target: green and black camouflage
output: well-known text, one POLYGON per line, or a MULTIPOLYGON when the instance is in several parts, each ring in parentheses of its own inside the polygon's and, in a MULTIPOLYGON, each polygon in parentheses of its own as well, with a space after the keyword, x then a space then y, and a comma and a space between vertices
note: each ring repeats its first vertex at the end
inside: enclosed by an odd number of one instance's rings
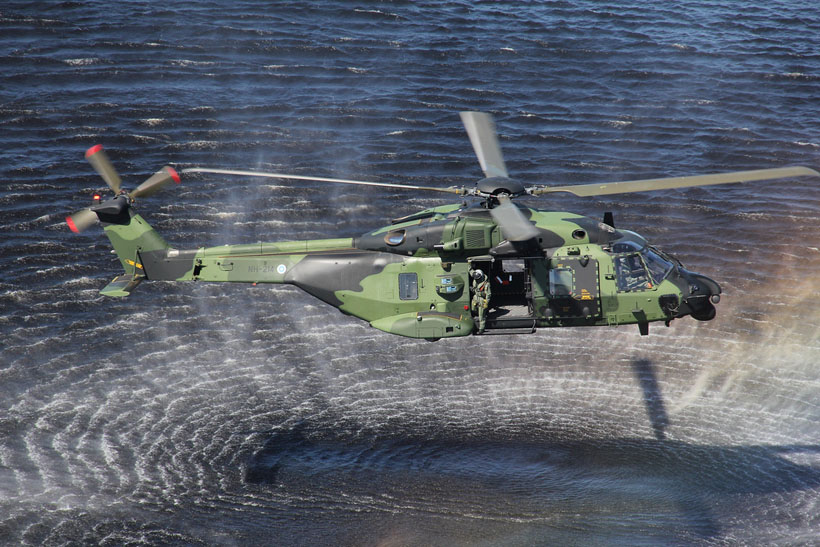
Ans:
POLYGON ((788 167, 728 173, 567 186, 526 186, 508 177, 492 118, 481 112, 460 113, 485 177, 471 187, 440 188, 220 169, 191 168, 181 171, 229 175, 314 180, 323 182, 441 192, 478 198, 473 205, 444 205, 409 215, 359 237, 219 246, 187 250, 173 248, 131 208, 135 198, 148 196, 181 179, 168 165, 128 193, 100 145, 89 148, 85 156, 114 192, 116 197, 77 212, 65 219, 72 231, 81 231, 100 220, 125 270, 101 291, 107 296, 127 296, 144 280, 291 284, 334 307, 388 333, 431 340, 475 334, 533 333, 540 328, 638 324, 641 334, 648 334, 649 323, 688 316, 705 322, 714 318, 722 289, 713 279, 686 270, 678 260, 660 251, 635 232, 615 229, 611 213, 605 213, 602 221, 570 213, 519 207, 511 198, 562 192, 588 196, 820 175, 807 167, 788 167), (473 275, 481 270, 480 283, 473 275))
POLYGON ((126 296, 141 280, 156 280, 292 284, 346 314, 355 316, 386 332, 417 338, 433 339, 478 334, 478 307, 472 305, 471 269, 482 269, 490 286, 484 333, 535 332, 537 328, 639 324, 644 332, 649 322, 670 320, 687 315, 706 321, 714 316, 713 300, 721 293, 718 285, 708 278, 686 271, 677 261, 648 245, 640 236, 579 215, 522 208, 521 212, 538 230, 537 236, 527 245, 510 245, 486 207, 449 205, 430 209, 356 238, 348 238, 231 245, 185 250, 171 247, 121 196, 127 214, 107 218, 104 228, 126 272, 101 291, 108 296, 126 296))

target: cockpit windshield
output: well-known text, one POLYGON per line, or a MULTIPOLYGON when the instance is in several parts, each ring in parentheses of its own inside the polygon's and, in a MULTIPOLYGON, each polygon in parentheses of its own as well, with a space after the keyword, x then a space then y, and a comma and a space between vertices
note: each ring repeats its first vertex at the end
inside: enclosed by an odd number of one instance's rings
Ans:
POLYGON ((672 270, 674 266, 671 262, 666 259, 654 249, 650 247, 646 247, 641 253, 645 263, 656 285, 661 283, 669 274, 672 270))

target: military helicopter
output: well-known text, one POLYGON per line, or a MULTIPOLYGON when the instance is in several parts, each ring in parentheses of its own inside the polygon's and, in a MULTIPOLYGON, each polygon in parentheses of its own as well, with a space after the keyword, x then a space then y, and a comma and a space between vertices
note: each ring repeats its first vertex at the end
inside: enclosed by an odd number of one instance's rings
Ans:
POLYGON ((181 172, 303 180, 455 194, 474 201, 433 207, 401 218, 358 237, 230 245, 184 250, 169 245, 131 206, 136 199, 151 195, 181 178, 169 165, 129 192, 123 189, 121 180, 100 144, 88 149, 86 157, 116 195, 104 201, 97 194, 92 205, 65 218, 70 228, 77 233, 100 221, 125 271, 100 291, 106 296, 127 296, 144 280, 161 280, 291 284, 386 333, 433 341, 458 336, 533 333, 540 328, 638 324, 640 335, 648 335, 650 322, 669 322, 688 315, 701 322, 714 319, 722 288, 707 276, 687 270, 679 260, 653 246, 635 232, 616 228, 612 213, 605 213, 601 221, 577 214, 520 207, 513 198, 565 192, 581 197, 806 176, 820 176, 817 171, 801 166, 694 176, 563 186, 526 186, 508 176, 492 116, 479 112, 461 112, 461 117, 485 177, 470 187, 430 187, 262 172, 189 167, 181 172))

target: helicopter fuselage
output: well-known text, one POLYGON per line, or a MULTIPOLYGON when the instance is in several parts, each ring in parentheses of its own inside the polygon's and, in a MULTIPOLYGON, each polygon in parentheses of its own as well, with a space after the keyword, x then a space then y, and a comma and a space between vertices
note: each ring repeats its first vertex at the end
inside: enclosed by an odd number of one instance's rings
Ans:
POLYGON ((454 204, 429 209, 394 221, 389 225, 355 238, 233 245, 183 250, 171 248, 131 207, 103 224, 127 273, 102 291, 115 296, 128 294, 136 281, 150 279, 291 284, 348 314, 388 333, 431 340, 475 334, 531 333, 541 328, 637 324, 645 335, 650 322, 671 320, 688 315, 700 320, 712 320, 720 293, 719 285, 707 277, 687 271, 677 260, 648 244, 640 235, 576 214, 518 207, 539 232, 529 242, 508 241, 484 204, 470 206, 454 204), (474 277, 479 269, 489 285, 480 329, 474 277))
POLYGON ((106 296, 127 296, 144 280, 162 280, 291 284, 384 332, 432 340, 476 334, 532 333, 541 328, 637 324, 642 335, 648 334, 650 322, 666 322, 688 315, 699 321, 713 320, 722 289, 710 278, 686 270, 678 260, 660 251, 635 232, 616 229, 611 213, 605 213, 602 222, 576 214, 521 207, 511 199, 568 193, 581 197, 664 190, 805 176, 820 176, 814 169, 798 166, 672 177, 569 185, 525 185, 509 176, 491 114, 469 111, 459 113, 484 176, 472 186, 424 186, 268 172, 190 167, 180 172, 257 177, 452 194, 480 201, 436 207, 394 220, 391 224, 357 237, 334 239, 231 245, 185 250, 173 248, 131 208, 133 202, 180 181, 179 173, 168 165, 128 192, 100 144, 87 149, 86 158, 116 196, 102 203, 98 194, 93 204, 66 217, 68 228, 78 233, 100 221, 125 271, 100 291, 106 296))

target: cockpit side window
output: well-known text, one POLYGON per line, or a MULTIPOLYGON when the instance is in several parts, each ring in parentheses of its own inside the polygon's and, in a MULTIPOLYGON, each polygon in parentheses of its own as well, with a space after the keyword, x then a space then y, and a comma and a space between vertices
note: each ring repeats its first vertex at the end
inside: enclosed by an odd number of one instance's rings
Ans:
POLYGON ((652 284, 647 271, 638 252, 626 255, 618 256, 614 258, 614 264, 618 290, 624 292, 651 289, 652 284))

